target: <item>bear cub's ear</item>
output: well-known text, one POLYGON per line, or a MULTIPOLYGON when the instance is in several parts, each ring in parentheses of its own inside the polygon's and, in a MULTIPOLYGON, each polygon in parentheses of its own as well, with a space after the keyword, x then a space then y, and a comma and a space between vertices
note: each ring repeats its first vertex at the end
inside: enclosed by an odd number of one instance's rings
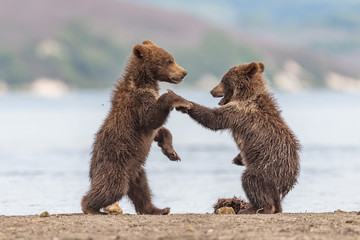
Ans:
POLYGON ((152 41, 148 40, 144 40, 142 43, 144 45, 154 45, 152 41))
POLYGON ((251 76, 258 72, 259 67, 257 63, 253 62, 252 62, 248 64, 245 69, 245 73, 249 76, 251 76))
POLYGON ((147 54, 148 49, 145 47, 141 45, 134 45, 133 49, 133 53, 137 58, 141 59, 145 58, 145 57, 147 54))
POLYGON ((252 76, 258 72, 263 72, 265 68, 264 64, 262 62, 256 63, 257 62, 253 62, 249 64, 248 64, 246 68, 245 67, 245 72, 248 76, 252 76))
POLYGON ((260 68, 261 72, 264 72, 265 66, 262 62, 258 62, 258 64, 260 68))

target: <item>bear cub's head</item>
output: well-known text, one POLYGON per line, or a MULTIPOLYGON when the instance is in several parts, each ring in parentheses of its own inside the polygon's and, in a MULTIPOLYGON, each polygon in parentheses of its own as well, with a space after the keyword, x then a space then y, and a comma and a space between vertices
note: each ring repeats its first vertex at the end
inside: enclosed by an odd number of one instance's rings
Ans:
POLYGON ((251 62, 253 63, 239 65, 232 68, 224 75, 220 83, 210 91, 213 97, 224 97, 220 100, 219 105, 224 105, 235 99, 241 100, 245 100, 250 97, 254 95, 258 90, 263 90, 265 85, 262 78, 262 74, 265 67, 263 63, 259 62, 251 62))
POLYGON ((172 55, 163 49, 158 46, 154 44, 149 40, 145 40, 141 45, 135 45, 133 48, 133 53, 136 58, 140 63, 151 77, 158 81, 170 82, 176 84, 180 83, 187 73, 184 69, 177 64, 176 63, 172 55))

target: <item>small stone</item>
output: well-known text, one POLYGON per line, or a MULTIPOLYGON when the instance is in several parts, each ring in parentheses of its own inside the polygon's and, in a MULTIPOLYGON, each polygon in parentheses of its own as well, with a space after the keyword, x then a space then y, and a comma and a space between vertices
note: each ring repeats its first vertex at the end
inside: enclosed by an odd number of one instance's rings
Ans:
POLYGON ((185 230, 187 231, 194 232, 196 230, 192 227, 189 227, 185 230))
POLYGON ((356 223, 356 221, 352 219, 348 220, 347 219, 346 223, 356 223))
POLYGON ((123 211, 117 203, 115 203, 113 204, 108 206, 104 208, 104 212, 108 213, 109 214, 114 215, 123 214, 123 211))
POLYGON ((360 212, 358 212, 357 215, 360 215, 360 212))
POLYGON ((45 211, 41 213, 40 216, 41 217, 50 217, 50 214, 46 211, 45 211))
POLYGON ((235 212, 233 208, 231 207, 224 207, 217 209, 215 213, 218 214, 235 214, 235 212))

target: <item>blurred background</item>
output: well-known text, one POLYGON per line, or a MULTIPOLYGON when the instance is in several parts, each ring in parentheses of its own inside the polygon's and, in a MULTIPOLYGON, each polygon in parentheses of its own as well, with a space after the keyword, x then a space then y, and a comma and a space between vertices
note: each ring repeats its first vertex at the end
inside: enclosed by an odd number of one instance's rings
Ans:
MULTIPOLYGON (((222 1, 184 0, 127 0, 28 0, 0 0, 0 214, 11 215, 35 214, 45 210, 51 213, 80 212, 80 199, 88 189, 88 167, 93 139, 108 111, 111 92, 114 81, 119 78, 130 54, 132 46, 148 39, 172 53, 178 63, 190 73, 180 85, 161 84, 161 93, 169 87, 186 98, 216 108, 218 100, 212 98, 209 92, 230 67, 250 61, 263 61, 266 67, 265 74, 270 89, 278 100, 284 118, 299 138, 303 146, 301 157, 302 170, 299 183, 284 201, 284 212, 320 212, 340 209, 348 211, 360 210, 360 123, 360 2, 351 0, 306 0, 299 2, 280 0, 269 1, 229 0, 222 1)), ((220 197, 245 196, 239 179, 244 168, 230 164, 238 151, 228 132, 218 133, 210 132, 180 113, 172 112, 167 126, 173 134, 175 147, 183 162, 178 163, 168 161, 154 143, 146 166, 155 204, 161 207, 171 206, 173 213, 194 212, 199 213, 212 212, 211 206, 220 197)), ((131 204, 126 198, 119 203, 125 212, 135 213, 131 204)))

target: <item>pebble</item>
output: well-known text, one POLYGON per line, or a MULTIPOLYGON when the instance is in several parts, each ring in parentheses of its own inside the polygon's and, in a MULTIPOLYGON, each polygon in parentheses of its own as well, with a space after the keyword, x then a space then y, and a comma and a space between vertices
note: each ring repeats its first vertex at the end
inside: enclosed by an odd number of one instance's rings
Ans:
POLYGON ((224 207, 217 209, 215 213, 218 214, 235 214, 235 212, 233 208, 231 207, 224 207))
POLYGON ((109 214, 114 215, 123 214, 123 211, 117 203, 115 203, 111 205, 104 208, 104 212, 108 213, 109 214))
POLYGON ((41 217, 50 217, 50 214, 46 211, 45 211, 41 213, 40 216, 41 217))
POLYGON ((185 230, 187 231, 194 232, 196 230, 192 227, 189 227, 185 230))

